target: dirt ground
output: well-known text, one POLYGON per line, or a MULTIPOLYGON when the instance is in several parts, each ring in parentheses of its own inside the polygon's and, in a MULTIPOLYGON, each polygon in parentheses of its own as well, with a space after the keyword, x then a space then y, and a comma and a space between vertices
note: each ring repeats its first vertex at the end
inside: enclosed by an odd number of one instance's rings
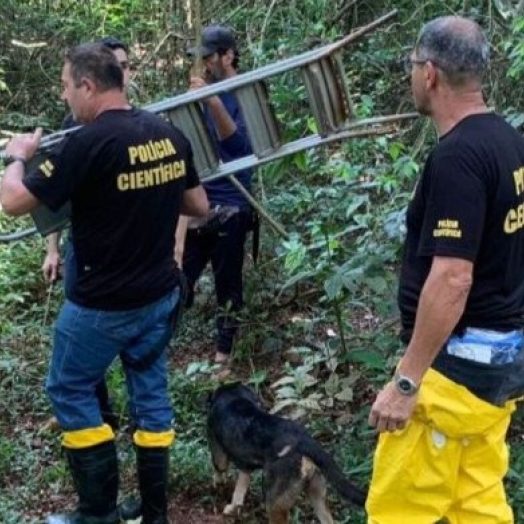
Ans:
MULTIPOLYGON (((169 512, 170 524, 218 524, 235 522, 245 522, 249 521, 254 523, 258 521, 249 519, 251 511, 247 512, 243 516, 236 519, 226 518, 221 514, 222 509, 228 502, 226 494, 223 494, 225 498, 220 500, 215 499, 214 504, 202 503, 202 498, 196 493, 189 493, 185 492, 176 497, 171 497, 171 501, 169 507, 169 512)), ((209 485, 203 488, 213 489, 211 479, 209 485)))

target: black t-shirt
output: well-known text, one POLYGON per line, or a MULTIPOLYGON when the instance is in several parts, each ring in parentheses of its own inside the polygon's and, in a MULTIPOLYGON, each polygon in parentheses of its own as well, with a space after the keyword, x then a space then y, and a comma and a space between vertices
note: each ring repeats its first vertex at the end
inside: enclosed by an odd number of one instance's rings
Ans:
POLYGON ((194 165, 190 144, 181 132, 155 115, 139 109, 111 110, 103 112, 95 121, 83 127, 65 140, 38 168, 24 179, 25 185, 33 195, 54 211, 70 199, 72 204, 71 226, 74 251, 77 267, 76 280, 67 298, 82 306, 106 310, 124 310, 137 308, 157 300, 178 284, 178 273, 173 258, 174 234, 184 191, 197 186, 199 181, 194 165))
POLYGON ((464 313, 455 330, 459 332, 467 326, 504 331, 520 327, 524 305, 524 138, 498 115, 488 113, 466 117, 444 136, 430 154, 407 212, 407 237, 405 243, 398 298, 402 321, 403 339, 407 342, 412 334, 417 306, 422 287, 428 275, 433 256, 450 256, 474 262, 473 282, 464 313))

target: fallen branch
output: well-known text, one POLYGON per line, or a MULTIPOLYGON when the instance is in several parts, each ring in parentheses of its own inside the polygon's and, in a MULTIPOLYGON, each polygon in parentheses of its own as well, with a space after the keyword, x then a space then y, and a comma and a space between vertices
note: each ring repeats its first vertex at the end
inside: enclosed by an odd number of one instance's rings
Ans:
POLYGON ((335 16, 329 21, 327 25, 328 29, 334 27, 344 16, 344 15, 350 11, 350 9, 356 5, 358 0, 350 0, 347 4, 343 6, 335 16))

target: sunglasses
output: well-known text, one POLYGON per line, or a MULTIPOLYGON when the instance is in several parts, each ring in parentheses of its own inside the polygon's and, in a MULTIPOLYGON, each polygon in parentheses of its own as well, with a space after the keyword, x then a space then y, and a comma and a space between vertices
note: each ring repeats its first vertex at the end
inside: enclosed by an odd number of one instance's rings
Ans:
POLYGON ((444 71, 446 70, 435 60, 430 58, 422 59, 417 59, 413 58, 409 55, 403 59, 403 66, 406 74, 411 75, 412 70, 414 65, 424 65, 430 62, 434 66, 444 71))
POLYGON ((403 64, 404 70, 406 74, 411 74, 414 65, 423 65, 430 61, 429 59, 415 59, 408 55, 403 60, 403 64))

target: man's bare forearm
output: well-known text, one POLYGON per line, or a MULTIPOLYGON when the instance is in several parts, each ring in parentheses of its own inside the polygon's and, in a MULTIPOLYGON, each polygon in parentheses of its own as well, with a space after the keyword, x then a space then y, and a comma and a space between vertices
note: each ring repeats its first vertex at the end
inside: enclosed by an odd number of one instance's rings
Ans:
POLYGON ((419 301, 413 334, 398 369, 399 373, 408 376, 418 384, 431 364, 463 314, 472 282, 472 264, 464 260, 456 259, 446 259, 436 257, 434 261, 430 272, 422 290, 419 301))
POLYGON ((189 217, 184 215, 180 215, 175 233, 175 237, 174 256, 175 260, 180 268, 182 268, 183 262, 183 257, 189 217))
POLYGON ((59 251, 59 247, 61 235, 60 232, 54 232, 56 233, 51 233, 47 238, 47 253, 58 253, 59 251))
POLYGON ((5 149, 7 156, 14 160, 6 169, 0 187, 0 204, 6 214, 14 216, 19 216, 27 213, 36 207, 39 203, 37 199, 27 189, 22 180, 25 173, 25 162, 32 158, 40 143, 42 132, 42 128, 37 128, 33 134, 29 133, 17 136, 10 140, 5 149))
POLYGON ((5 213, 12 216, 19 216, 25 214, 33 209, 39 203, 27 190, 22 181, 25 171, 24 164, 18 161, 9 165, 6 169, 0 188, 0 203, 5 213))

